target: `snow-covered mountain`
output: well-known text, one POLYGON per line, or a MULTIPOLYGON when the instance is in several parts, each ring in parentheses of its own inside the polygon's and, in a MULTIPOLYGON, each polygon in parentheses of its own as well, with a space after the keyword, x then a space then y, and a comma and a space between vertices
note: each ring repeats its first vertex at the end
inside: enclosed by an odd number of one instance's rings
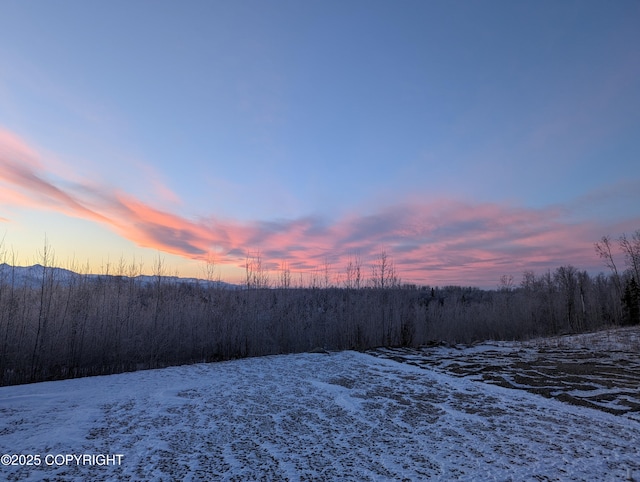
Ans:
MULTIPOLYGON (((39 264, 24 267, 22 266, 13 266, 3 262, 0 266, 0 282, 9 283, 13 283, 17 286, 22 286, 37 287, 41 285, 45 268, 57 283, 69 283, 82 277, 86 277, 93 280, 115 278, 115 275, 93 274, 80 274, 67 269, 56 267, 45 267, 39 264)), ((211 281, 194 278, 183 278, 175 276, 161 276, 162 282, 173 284, 185 283, 188 284, 198 284, 205 287, 209 286, 226 289, 238 289, 237 285, 232 284, 221 281, 211 281)), ((139 283, 144 285, 157 282, 158 277, 151 275, 140 275, 133 278, 139 283)), ((127 276, 121 276, 119 277, 126 280, 131 279, 127 276)))

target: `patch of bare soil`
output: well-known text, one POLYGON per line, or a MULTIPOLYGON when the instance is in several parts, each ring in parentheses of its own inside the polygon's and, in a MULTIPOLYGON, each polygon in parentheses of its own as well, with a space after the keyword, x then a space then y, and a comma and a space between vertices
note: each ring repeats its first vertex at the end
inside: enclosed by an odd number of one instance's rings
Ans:
MULTIPOLYGON (((558 343, 557 337, 552 344, 549 340, 524 343, 509 343, 489 342, 471 347, 451 346, 426 347, 418 349, 402 348, 380 348, 369 352, 374 355, 462 377, 467 377, 508 388, 523 390, 576 405, 589 407, 618 415, 624 414, 640 420, 640 407, 640 351, 624 344, 598 343, 598 334, 588 334, 590 343, 579 343, 584 337, 569 337, 558 343)), ((640 329, 633 330, 625 329, 622 334, 626 337, 640 333, 640 329)), ((599 337, 611 337, 610 329, 599 337)))

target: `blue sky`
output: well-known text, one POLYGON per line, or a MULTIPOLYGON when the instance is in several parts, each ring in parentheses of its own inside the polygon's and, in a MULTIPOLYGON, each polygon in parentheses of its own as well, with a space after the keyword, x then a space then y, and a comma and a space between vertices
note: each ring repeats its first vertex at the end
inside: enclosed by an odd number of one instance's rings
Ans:
POLYGON ((144 260, 147 271, 159 253, 183 276, 198 275, 207 252, 216 256, 223 279, 241 279, 246 253, 259 251, 274 274, 283 261, 305 275, 328 262, 338 277, 351 256, 358 255, 366 265, 384 248, 392 257, 403 279, 422 283, 494 286, 503 273, 519 278, 525 268, 539 272, 569 263, 594 272, 602 269, 591 245, 602 236, 640 230, 640 5, 637 1, 343 2, 24 2, 0 0, 0 223, 6 250, 16 253, 20 264, 32 264, 46 236, 62 266, 73 258, 95 271, 119 258, 144 260))

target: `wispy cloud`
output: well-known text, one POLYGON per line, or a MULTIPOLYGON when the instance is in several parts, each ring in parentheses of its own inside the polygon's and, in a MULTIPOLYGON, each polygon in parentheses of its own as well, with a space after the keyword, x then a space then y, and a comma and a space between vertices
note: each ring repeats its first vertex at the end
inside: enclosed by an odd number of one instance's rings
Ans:
MULTIPOLYGON (((534 209, 490 203, 477 203, 448 199, 425 202, 413 201, 386 207, 365 215, 353 213, 335 221, 314 216, 292 219, 246 222, 220 219, 215 216, 192 219, 155 207, 129 194, 92 182, 52 181, 53 175, 39 161, 37 152, 12 133, 0 130, 0 183, 3 187, 0 197, 3 202, 44 210, 53 210, 108 226, 120 235, 139 245, 193 259, 204 259, 212 249, 222 254, 220 262, 241 266, 246 253, 259 250, 267 266, 274 267, 284 259, 293 270, 311 270, 329 261, 334 269, 343 271, 350 257, 357 253, 366 265, 384 248, 391 256, 401 277, 408 281, 439 284, 495 285, 502 274, 517 275, 527 268, 542 271, 570 263, 584 269, 599 270, 599 261, 594 254, 593 243, 613 227, 604 220, 580 220, 579 206, 556 206, 534 209)), ((616 221, 615 228, 631 231, 640 227, 640 217, 616 221)))

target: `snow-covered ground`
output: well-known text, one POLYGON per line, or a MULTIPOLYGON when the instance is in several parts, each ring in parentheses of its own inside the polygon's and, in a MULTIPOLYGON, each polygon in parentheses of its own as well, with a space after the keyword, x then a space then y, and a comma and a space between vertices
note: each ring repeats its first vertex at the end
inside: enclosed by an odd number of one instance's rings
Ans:
POLYGON ((0 466, 0 479, 9 480, 320 480, 624 480, 629 476, 640 478, 640 422, 627 414, 617 415, 449 373, 356 352, 286 355, 180 367, 116 375, 0 388, 0 454, 23 454, 23 459, 13 457, 18 464, 0 466), (40 465, 20 465, 31 455, 40 465), (94 456, 85 459, 65 458, 74 454, 94 456))

